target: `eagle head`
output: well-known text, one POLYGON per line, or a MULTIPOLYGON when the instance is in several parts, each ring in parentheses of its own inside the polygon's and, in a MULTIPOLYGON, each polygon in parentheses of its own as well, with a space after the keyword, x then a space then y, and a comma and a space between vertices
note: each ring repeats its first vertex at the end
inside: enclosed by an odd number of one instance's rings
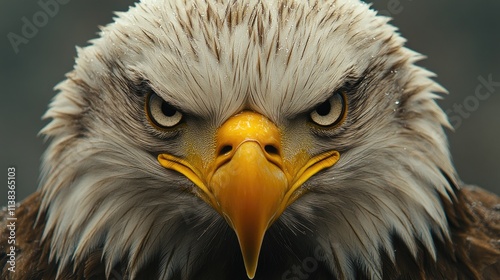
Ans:
POLYGON ((101 29, 100 36, 78 52, 75 67, 57 87, 59 91, 45 116, 52 120, 41 132, 52 140, 43 158, 42 206, 46 214, 45 238, 51 237, 50 258, 64 267, 74 265, 100 249, 108 277, 116 265, 123 264, 133 278, 155 263, 159 279, 235 279, 239 278, 286 279, 287 271, 305 260, 326 279, 339 278, 352 279, 361 274, 373 279, 381 278, 384 258, 395 263, 397 246, 403 246, 413 258, 423 250, 436 259, 435 242, 449 239, 448 225, 441 201, 451 200, 456 176, 450 160, 443 128, 449 125, 445 115, 433 100, 444 90, 432 80, 433 74, 415 65, 422 56, 404 47, 404 40, 388 22, 388 18, 378 15, 361 1, 341 0, 275 0, 271 1, 185 0, 143 0, 126 12, 118 13, 113 23, 101 29))

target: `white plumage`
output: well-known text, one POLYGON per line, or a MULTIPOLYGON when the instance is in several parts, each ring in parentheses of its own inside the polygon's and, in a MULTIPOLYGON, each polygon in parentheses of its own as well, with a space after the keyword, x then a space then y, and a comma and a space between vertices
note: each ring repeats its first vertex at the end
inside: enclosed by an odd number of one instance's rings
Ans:
MULTIPOLYGON (((427 253, 431 262, 438 262, 436 243, 453 243, 445 205, 455 203, 458 179, 449 157, 443 126, 449 126, 446 116, 433 100, 446 91, 432 80, 433 74, 413 64, 422 56, 403 47, 404 41, 387 21, 361 1, 231 1, 219 0, 197 1, 178 0, 162 1, 144 0, 125 13, 118 13, 115 22, 103 28, 99 38, 78 52, 75 68, 57 88, 59 92, 45 116, 53 121, 41 132, 53 140, 44 157, 41 218, 46 219, 43 237, 50 245, 50 261, 58 264, 59 274, 86 261, 92 253, 100 250, 108 277, 117 265, 123 264, 132 279, 155 259, 158 279, 194 279, 215 258, 221 262, 221 271, 240 259, 239 250, 225 247, 237 245, 233 231, 224 218, 207 203, 195 181, 159 164, 156 155, 166 152, 183 159, 192 154, 198 165, 208 168, 216 155, 216 131, 229 119, 243 110, 255 112, 267 118, 279 128, 284 162, 294 162, 298 150, 311 157, 331 149, 340 152, 338 163, 310 177, 295 194, 300 197, 284 211, 267 232, 259 262, 267 272, 276 262, 279 269, 298 263, 318 248, 324 255, 321 269, 336 278, 353 279, 363 276, 369 279, 383 279, 385 256, 395 265, 399 246, 405 246, 413 259, 427 253), (151 91, 184 114, 179 129, 157 129, 147 120, 143 93, 151 91), (336 128, 323 128, 311 124, 308 114, 336 92, 345 94, 348 106, 346 118, 336 128)), ((274 277, 285 271, 260 275, 274 277)))

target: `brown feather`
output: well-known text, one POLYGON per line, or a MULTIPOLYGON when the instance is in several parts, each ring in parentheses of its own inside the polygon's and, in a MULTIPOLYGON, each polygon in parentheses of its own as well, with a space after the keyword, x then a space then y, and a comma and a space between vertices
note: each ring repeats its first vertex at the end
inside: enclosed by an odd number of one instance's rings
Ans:
POLYGON ((456 211, 463 211, 467 216, 468 220, 455 225, 451 227, 457 254, 463 260, 464 264, 472 268, 484 279, 500 279, 500 198, 495 195, 477 187, 465 187, 459 193, 459 203, 455 206, 456 211))

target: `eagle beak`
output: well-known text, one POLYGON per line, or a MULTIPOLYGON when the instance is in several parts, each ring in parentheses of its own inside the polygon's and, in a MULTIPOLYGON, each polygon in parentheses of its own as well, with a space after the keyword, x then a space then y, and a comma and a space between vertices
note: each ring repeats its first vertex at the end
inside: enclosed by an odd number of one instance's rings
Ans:
POLYGON ((199 155, 188 155, 184 160, 168 154, 160 154, 157 159, 162 166, 179 172, 188 178, 201 189, 202 198, 221 214, 236 233, 239 243, 248 277, 252 280, 255 275, 262 243, 266 231, 291 203, 297 199, 300 195, 297 191, 302 184, 319 171, 332 166, 339 160, 339 153, 335 151, 329 151, 312 157, 304 151, 299 151, 292 155, 291 160, 284 160, 280 129, 267 118, 257 113, 245 111, 228 119, 217 131, 215 157, 208 165, 199 164, 199 155))

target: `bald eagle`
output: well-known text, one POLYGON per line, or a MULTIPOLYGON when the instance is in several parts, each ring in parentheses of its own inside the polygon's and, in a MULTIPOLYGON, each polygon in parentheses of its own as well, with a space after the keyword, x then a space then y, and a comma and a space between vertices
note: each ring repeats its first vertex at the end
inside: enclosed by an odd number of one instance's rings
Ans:
MULTIPOLYGON (((446 91, 432 80, 434 74, 414 64, 423 57, 404 47, 404 41, 385 17, 379 16, 365 3, 355 0, 144 0, 115 18, 88 47, 79 49, 75 67, 57 87, 58 93, 44 117, 52 121, 41 131, 51 142, 43 158, 40 189, 16 208, 16 245, 9 245, 6 231, 1 232, 0 253, 2 279, 433 279, 500 279, 500 198, 481 189, 462 184, 451 162, 443 128, 450 128, 446 116, 434 100, 446 91)), ((8 212, 0 214, 2 230, 9 225, 8 212)))

